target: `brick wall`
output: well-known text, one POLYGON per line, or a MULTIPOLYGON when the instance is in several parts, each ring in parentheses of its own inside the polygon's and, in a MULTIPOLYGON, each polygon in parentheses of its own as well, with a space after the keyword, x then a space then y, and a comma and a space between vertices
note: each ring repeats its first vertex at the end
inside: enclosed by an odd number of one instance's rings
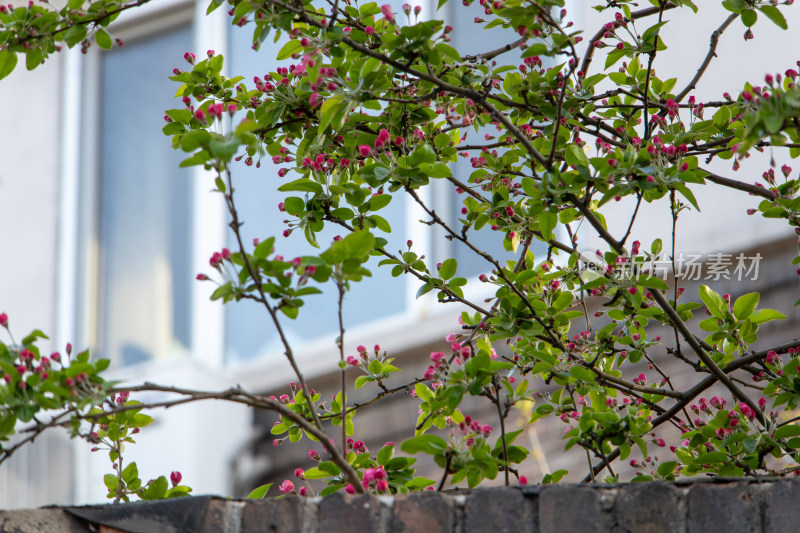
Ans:
POLYGON ((381 533, 470 533, 474 532, 583 533, 629 532, 636 533, 694 533, 797 532, 800 527, 800 481, 766 480, 702 480, 691 482, 606 485, 568 485, 491 488, 461 493, 417 493, 390 497, 334 495, 319 499, 306 499, 295 496, 257 501, 230 500, 211 496, 132 504, 14 511, 0 511, 0 531, 66 533, 88 532, 117 533, 121 531, 141 533, 254 533, 258 532, 381 533))

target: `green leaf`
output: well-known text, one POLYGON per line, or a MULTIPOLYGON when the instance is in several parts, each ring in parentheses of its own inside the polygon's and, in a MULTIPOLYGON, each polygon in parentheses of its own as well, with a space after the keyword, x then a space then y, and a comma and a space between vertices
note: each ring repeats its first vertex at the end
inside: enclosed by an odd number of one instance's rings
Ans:
POLYGON ((370 57, 364 62, 360 70, 360 77, 363 78, 373 72, 379 68, 381 64, 380 60, 376 58, 370 57))
POLYGON ((589 162, 587 157, 583 150, 579 145, 575 144, 570 144, 566 147, 565 154, 565 158, 568 165, 581 166, 588 166, 589 162))
POLYGON ((757 14, 755 10, 749 9, 744 9, 741 13, 740 18, 741 16, 742 23, 747 27, 752 27, 756 23, 757 19, 757 14))
POLYGON ((29 50, 26 54, 26 67, 29 71, 33 70, 41 64, 43 60, 44 56, 44 51, 40 48, 36 47, 29 50))
POLYGON ((161 476, 158 478, 150 482, 145 494, 147 496, 143 499, 151 500, 164 499, 169 488, 168 482, 165 476, 161 476))
POLYGON ((379 194, 370 198, 369 206, 371 211, 376 211, 381 209, 387 206, 391 201, 393 197, 389 194, 379 194))
POLYGON ((665 291, 669 289, 668 283, 659 278, 651 275, 641 274, 637 279, 637 283, 645 287, 665 291))
POLYGON ((712 315, 720 319, 725 318, 725 310, 727 307, 719 294, 714 291, 704 284, 699 289, 699 296, 712 315))
POLYGON ((710 452, 703 454, 699 456, 694 460, 694 464, 697 465, 709 464, 720 463, 727 461, 727 454, 724 452, 719 451, 715 452, 710 452))
POLYGON ((549 240, 553 238, 553 231, 558 221, 558 215, 549 211, 544 211, 539 214, 539 220, 540 230, 544 239, 549 240))
POLYGON ((320 120, 318 132, 323 132, 330 124, 335 129, 340 129, 349 110, 349 106, 347 101, 337 96, 326 99, 322 105, 319 112, 320 120))
POLYGON ((713 116, 713 120, 714 124, 721 128, 726 128, 730 124, 731 116, 731 109, 727 106, 722 106, 715 112, 713 116))
MULTIPOLYGON (((422 477, 416 477, 406 483, 406 488, 410 489, 414 489, 423 488, 434 485, 436 481, 422 477)), ((445 1, 447 0, 440 0, 440 3, 445 1)))
POLYGON ((347 253, 347 257, 350 258, 362 259, 371 251, 374 246, 375 240, 374 236, 368 231, 365 230, 352 233, 343 239, 342 242, 347 253))
POLYGON ((332 475, 328 472, 324 471, 317 467, 314 467, 306 470, 305 469, 304 476, 307 479, 323 479, 332 475))
POLYGON ((394 453, 394 446, 384 446, 378 453, 376 457, 376 461, 381 465, 386 466, 392 458, 394 453))
POLYGON ((99 47, 106 50, 112 48, 112 40, 110 36, 106 30, 102 28, 98 28, 95 34, 95 40, 99 47))
MULTIPOLYGON (((662 21, 651 26, 646 30, 642 36, 642 41, 646 43, 650 41, 653 36, 655 36, 662 26, 664 26, 668 21, 662 21)), ((649 43, 652 44, 654 43, 649 43)))
POLYGON ((134 480, 134 479, 138 477, 138 471, 136 463, 133 462, 123 469, 122 476, 123 481, 127 484, 134 480))
POLYGON ((440 51, 444 55, 445 55, 457 62, 461 62, 461 56, 457 50, 451 46, 445 43, 440 43, 436 45, 436 50, 440 51))
POLYGON ((0 79, 2 79, 9 75, 14 69, 16 65, 18 60, 16 52, 13 52, 6 49, 0 49, 0 79))
POLYGON ((659 465, 657 469, 657 473, 662 477, 666 477, 674 473, 676 465, 680 464, 676 461, 667 461, 659 465))
POLYGON ((286 59, 292 56, 301 46, 299 39, 292 39, 287 42, 280 50, 277 55, 276 59, 281 60, 286 59))
POLYGON ((104 474, 104 483, 108 490, 115 493, 119 484, 119 479, 116 475, 112 474, 104 474))
POLYGON ((457 267, 457 260, 453 258, 449 258, 444 261, 439 269, 439 274, 443 280, 447 280, 451 278, 455 275, 457 267))
POLYGON ((733 313, 737 320, 744 320, 751 316, 757 305, 760 297, 759 293, 748 293, 737 298, 733 307, 733 313))
POLYGON ((760 309, 760 310, 753 312, 750 318, 752 322, 756 324, 760 324, 768 322, 768 321, 784 319, 787 317, 780 312, 770 309, 760 309))
POLYGON ((784 30, 788 30, 788 25, 786 20, 784 16, 778 8, 770 5, 760 6, 759 10, 768 18, 775 24, 779 27, 784 30))
POLYGON ((272 487, 273 483, 269 483, 258 487, 249 493, 247 497, 249 499, 259 499, 264 498, 271 487, 272 487))
POLYGON ((277 191, 286 192, 292 191, 309 192, 320 194, 323 192, 322 186, 318 183, 306 178, 303 178, 287 183, 279 187, 277 191))
POLYGON ((434 163, 436 160, 436 155, 433 149, 427 144, 422 144, 415 149, 413 153, 408 157, 408 161, 413 167, 422 163, 434 163))
POLYGON ((375 379, 369 376, 362 375, 362 376, 357 377, 355 381, 355 388, 358 389, 364 385, 374 380, 375 379))
POLYGON ((576 365, 570 368, 569 371, 571 375, 580 380, 592 383, 595 381, 595 374, 585 367, 576 365))
POLYGON ((774 436, 775 439, 779 439, 796 436, 800 435, 800 426, 791 424, 782 426, 775 431, 774 436))
POLYGON ((439 436, 427 434, 423 434, 404 441, 401 445, 401 450, 405 452, 405 453, 414 454, 422 452, 432 455, 444 453, 447 448, 447 442, 439 436))
POLYGON ((746 6, 745 0, 724 0, 722 3, 723 7, 724 7, 728 10, 736 13, 740 13, 746 6))

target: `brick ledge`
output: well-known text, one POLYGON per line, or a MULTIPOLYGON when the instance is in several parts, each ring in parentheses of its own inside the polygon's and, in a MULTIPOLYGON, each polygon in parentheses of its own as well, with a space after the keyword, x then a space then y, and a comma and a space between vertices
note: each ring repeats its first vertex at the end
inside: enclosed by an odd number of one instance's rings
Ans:
POLYGON ((247 533, 278 531, 319 533, 356 532, 394 533, 413 532, 435 533, 520 532, 535 533, 684 532, 688 533, 791 532, 800 530, 800 480, 766 479, 704 479, 667 483, 662 482, 608 485, 566 485, 485 488, 469 491, 441 493, 426 492, 392 496, 338 495, 309 499, 292 496, 276 500, 236 500, 207 496, 141 503, 76 507, 50 507, 33 510, 0 511, 0 531, 14 533, 42 532, 55 533, 212 533, 247 533))

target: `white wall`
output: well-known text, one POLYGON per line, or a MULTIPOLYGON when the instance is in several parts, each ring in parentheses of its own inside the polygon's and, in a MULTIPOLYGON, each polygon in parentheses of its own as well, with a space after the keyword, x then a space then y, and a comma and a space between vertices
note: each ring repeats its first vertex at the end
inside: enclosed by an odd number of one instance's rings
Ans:
POLYGON ((0 251, 2 258, 0 269, 0 311, 9 314, 11 328, 18 340, 36 327, 52 335, 54 330, 55 272, 57 265, 56 235, 58 183, 60 70, 60 58, 53 58, 46 64, 31 72, 26 72, 23 57, 14 72, 0 83, 0 101, 3 107, 0 125, 0 251))

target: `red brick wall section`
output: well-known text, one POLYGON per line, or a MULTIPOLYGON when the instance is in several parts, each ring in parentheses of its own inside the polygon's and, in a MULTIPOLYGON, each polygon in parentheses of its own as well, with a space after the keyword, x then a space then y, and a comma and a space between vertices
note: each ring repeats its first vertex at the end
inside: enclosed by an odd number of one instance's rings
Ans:
POLYGON ((153 533, 248 533, 281 532, 336 533, 480 533, 484 532, 569 533, 715 533, 800 532, 800 481, 778 480, 700 480, 695 482, 606 485, 563 485, 540 487, 491 488, 461 493, 417 493, 390 497, 333 495, 322 499, 305 499, 294 496, 275 500, 247 501, 208 497, 184 498, 167 502, 29 510, 0 511, 0 532, 82 533, 91 531, 153 533))

